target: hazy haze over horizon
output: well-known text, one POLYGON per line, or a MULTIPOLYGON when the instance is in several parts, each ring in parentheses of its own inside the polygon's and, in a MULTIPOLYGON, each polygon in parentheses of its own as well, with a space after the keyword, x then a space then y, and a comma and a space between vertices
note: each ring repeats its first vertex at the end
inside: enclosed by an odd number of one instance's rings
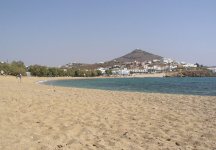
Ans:
POLYGON ((108 1, 102 0, 82 0, 76 1, 64 0, 60 1, 56 0, 50 0, 44 1, 40 0, 34 1, 22 0, 16 1, 0 1, 0 61, 23 60, 27 65, 36 64, 54 66, 62 65, 71 62, 93 63, 110 60, 128 53, 137 48, 147 51, 151 53, 176 60, 207 65, 216 65, 216 0, 165 0, 161 1, 157 0, 120 0, 116 1, 112 0, 108 1))

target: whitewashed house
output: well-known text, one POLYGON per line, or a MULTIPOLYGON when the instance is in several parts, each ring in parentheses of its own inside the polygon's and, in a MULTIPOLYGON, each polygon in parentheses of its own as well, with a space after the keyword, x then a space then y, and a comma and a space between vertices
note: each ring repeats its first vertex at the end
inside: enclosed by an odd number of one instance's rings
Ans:
POLYGON ((169 63, 173 63, 175 61, 169 58, 163 58, 163 63, 168 64, 169 63))
POLYGON ((213 73, 216 73, 216 67, 211 67, 207 69, 211 70, 213 73))
POLYGON ((130 73, 129 69, 128 71, 127 68, 121 69, 119 69, 115 68, 117 69, 112 69, 112 74, 115 75, 129 75, 130 73))
POLYGON ((186 62, 183 66, 183 67, 188 68, 196 68, 197 66, 198 65, 187 63, 186 62))
POLYGON ((145 69, 130 69, 129 72, 134 73, 148 73, 148 69, 147 68, 145 69))
POLYGON ((102 74, 105 74, 107 69, 108 70, 110 69, 106 68, 101 67, 101 68, 96 69, 100 71, 101 71, 102 74))
POLYGON ((161 61, 157 59, 154 59, 152 62, 154 63, 159 62, 161 61))

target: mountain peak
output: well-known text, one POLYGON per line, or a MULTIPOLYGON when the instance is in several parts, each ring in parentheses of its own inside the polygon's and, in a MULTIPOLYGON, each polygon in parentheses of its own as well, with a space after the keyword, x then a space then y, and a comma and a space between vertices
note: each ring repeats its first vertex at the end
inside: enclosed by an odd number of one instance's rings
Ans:
POLYGON ((150 61, 155 59, 159 59, 159 60, 163 58, 163 57, 147 52, 140 49, 136 49, 131 52, 121 57, 114 59, 117 61, 122 62, 126 62, 141 61, 139 62, 150 61))
POLYGON ((143 50, 136 48, 138 49, 135 49, 131 52, 142 52, 143 50))

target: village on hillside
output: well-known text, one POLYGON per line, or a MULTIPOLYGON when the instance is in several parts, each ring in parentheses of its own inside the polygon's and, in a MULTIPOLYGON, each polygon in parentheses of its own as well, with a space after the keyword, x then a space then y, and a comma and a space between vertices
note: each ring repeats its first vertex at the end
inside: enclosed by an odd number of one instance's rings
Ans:
POLYGON ((148 73, 158 73, 175 71, 176 69, 181 67, 186 68, 193 68, 198 66, 193 64, 183 62, 179 63, 171 59, 168 59, 164 58, 161 60, 155 59, 151 61, 147 61, 141 62, 137 61, 131 62, 126 62, 121 65, 116 65, 112 66, 109 68, 98 68, 104 75, 106 71, 107 70, 111 69, 112 70, 112 74, 117 75, 124 75, 148 73))
MULTIPOLYGON (((123 76, 127 76, 139 74, 149 74, 178 72, 180 70, 195 70, 199 68, 204 66, 198 64, 198 63, 195 64, 183 62, 178 62, 170 58, 166 58, 156 55, 149 53, 139 49, 136 49, 132 51, 132 52, 108 62, 100 62, 93 65, 88 65, 79 63, 70 63, 63 66, 61 67, 65 69, 65 71, 69 68, 75 68, 73 67, 84 68, 89 68, 89 66, 90 66, 97 70, 100 70, 103 75, 123 76)), ((216 67, 205 67, 214 73, 216 72, 216 67)))
POLYGON ((139 49, 135 49, 130 53, 118 58, 114 59, 110 61, 97 63, 93 64, 73 63, 69 63, 65 65, 58 67, 51 67, 36 65, 27 66, 21 61, 13 61, 10 65, 8 62, 0 61, 0 75, 16 75, 21 73, 28 76, 53 76, 51 77, 60 76, 73 76, 78 77, 101 76, 131 76, 151 74, 156 74, 163 73, 167 76, 189 76, 193 77, 206 76, 216 76, 216 67, 208 67, 201 65, 197 63, 195 64, 183 62, 178 62, 170 58, 166 58, 156 55, 149 53, 139 49))

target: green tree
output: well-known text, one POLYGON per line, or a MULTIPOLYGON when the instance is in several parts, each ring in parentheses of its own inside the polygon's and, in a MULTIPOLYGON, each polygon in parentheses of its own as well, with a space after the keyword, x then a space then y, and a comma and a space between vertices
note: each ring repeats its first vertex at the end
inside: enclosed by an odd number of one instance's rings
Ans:
POLYGON ((96 70, 97 76, 101 76, 102 74, 102 72, 100 70, 96 70))
POLYGON ((105 72, 108 76, 111 75, 112 75, 112 70, 108 69, 110 70, 106 70, 105 72))
POLYGON ((23 62, 21 61, 13 61, 10 65, 9 69, 10 67, 10 72, 9 70, 10 74, 9 72, 10 75, 15 75, 15 76, 19 74, 21 74, 25 76, 26 74, 26 68, 23 62))
POLYGON ((79 77, 81 75, 80 70, 75 70, 74 76, 77 77, 79 77))
POLYGON ((48 75, 48 68, 44 66, 35 65, 33 66, 29 66, 29 67, 28 71, 32 73, 31 74, 32 76, 45 77, 48 75))
POLYGON ((0 71, 3 71, 5 75, 8 75, 10 72, 10 65, 7 63, 0 63, 0 71))
POLYGON ((67 76, 74 77, 75 75, 75 70, 71 69, 68 69, 66 73, 67 76))

